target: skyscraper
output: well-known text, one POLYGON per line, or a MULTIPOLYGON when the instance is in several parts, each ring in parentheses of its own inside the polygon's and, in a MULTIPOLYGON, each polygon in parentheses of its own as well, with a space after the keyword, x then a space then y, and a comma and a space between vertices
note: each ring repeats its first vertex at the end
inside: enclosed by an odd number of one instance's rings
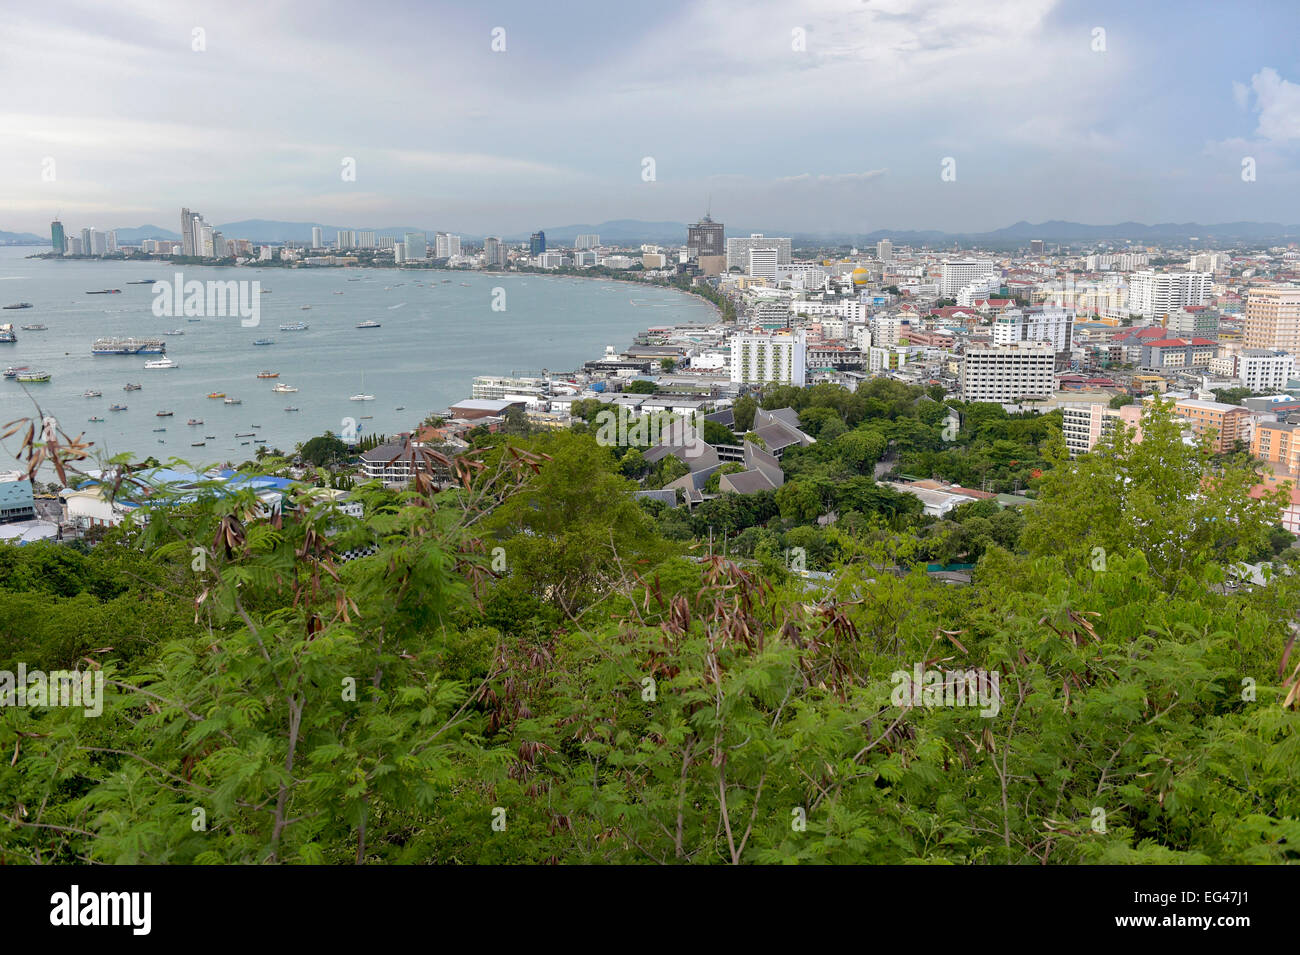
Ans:
POLYGON ((426 234, 420 232, 407 232, 404 240, 406 261, 422 261, 426 258, 427 244, 426 234))
POLYGON ((576 237, 575 244, 575 248, 580 250, 593 249, 600 245, 600 239, 599 234, 581 234, 576 237))
POLYGON ((67 241, 63 225, 58 219, 51 222, 51 230, 52 250, 56 253, 61 255, 67 253, 67 241))
POLYGON ((195 255, 193 235, 193 215, 188 208, 182 207, 180 217, 180 230, 183 256, 189 257, 195 255))
POLYGON ((893 255, 893 248, 892 243, 889 239, 879 240, 876 246, 877 259, 882 262, 887 263, 892 261, 893 255))
POLYGON ((693 257, 720 255, 725 254, 724 235, 724 223, 715 222, 707 213, 700 221, 688 227, 687 246, 693 257))
POLYGON ((546 239, 544 231, 538 231, 533 233, 530 237, 529 247, 531 256, 538 256, 546 251, 546 239))
POLYGON ((484 241, 484 247, 485 265, 489 266, 500 265, 504 265, 506 260, 505 249, 499 237, 487 236, 484 241))
POLYGON ((312 249, 324 248, 323 227, 312 227, 312 249))

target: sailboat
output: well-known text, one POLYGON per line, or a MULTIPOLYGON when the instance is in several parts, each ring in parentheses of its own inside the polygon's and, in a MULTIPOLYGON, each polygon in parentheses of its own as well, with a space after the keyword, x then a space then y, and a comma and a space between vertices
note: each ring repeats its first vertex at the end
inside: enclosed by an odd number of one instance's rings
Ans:
POLYGON ((354 401, 367 401, 374 400, 374 396, 365 392, 364 376, 364 372, 362 372, 362 389, 361 393, 352 395, 349 400, 354 401))

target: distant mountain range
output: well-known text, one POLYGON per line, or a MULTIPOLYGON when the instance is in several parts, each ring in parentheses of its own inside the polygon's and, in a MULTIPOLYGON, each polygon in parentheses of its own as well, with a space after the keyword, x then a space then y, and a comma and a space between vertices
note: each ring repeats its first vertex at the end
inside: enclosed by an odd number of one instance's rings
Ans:
MULTIPOLYGON (((1022 246, 1037 238, 1052 243, 1136 242, 1270 240, 1300 238, 1300 225, 1248 221, 1214 224, 1182 223, 1147 224, 1131 222, 1097 226, 1058 219, 1035 224, 1023 221, 990 232, 956 233, 933 230, 877 230, 868 234, 814 233, 759 227, 766 235, 791 237, 797 245, 868 245, 887 238, 896 244, 942 246, 957 244, 1007 248, 1022 246)), ((596 233, 604 244, 633 245, 642 243, 679 244, 686 240, 687 223, 621 219, 592 224, 575 224, 543 228, 550 245, 572 245, 578 235, 596 233)), ((247 238, 256 242, 279 243, 287 241, 310 242, 313 228, 321 228, 328 242, 333 240, 341 229, 375 232, 378 236, 400 236, 407 232, 433 233, 428 227, 408 226, 379 228, 329 225, 321 223, 253 219, 216 225, 227 238, 247 238)), ((136 244, 144 239, 181 240, 177 232, 154 225, 117 229, 119 244, 136 244)), ((49 244, 48 236, 0 231, 0 245, 49 244)), ((508 242, 527 242, 528 232, 500 236, 508 242)), ((727 227, 728 236, 751 235, 751 228, 727 227)), ((483 236, 459 232, 466 241, 481 241, 483 236)))

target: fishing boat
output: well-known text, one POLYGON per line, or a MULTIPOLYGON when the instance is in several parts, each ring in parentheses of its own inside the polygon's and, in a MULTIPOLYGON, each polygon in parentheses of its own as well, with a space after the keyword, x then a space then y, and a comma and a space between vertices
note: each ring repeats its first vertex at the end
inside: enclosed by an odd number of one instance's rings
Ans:
POLYGON ((309 329, 309 324, 301 321, 296 321, 294 322, 281 324, 278 328, 282 331, 304 331, 309 329))
POLYGON ((102 391, 91 389, 87 389, 83 394, 83 398, 93 398, 102 397, 102 391))
POLYGON ((101 416, 92 416, 87 420, 92 423, 96 423, 103 422, 105 419, 101 416))
POLYGON ((224 404, 229 405, 237 405, 242 404, 241 399, 229 397, 224 399, 224 404))
POLYGON ((169 417, 174 415, 174 412, 169 410, 161 410, 155 413, 157 417, 169 417))
POLYGON ((10 379, 16 378, 19 373, 28 369, 28 366, 11 366, 6 369, 3 374, 3 377, 10 379))
POLYGON ((249 432, 247 433, 234 433, 236 438, 250 437, 254 437, 256 436, 255 432, 249 432))
POLYGON ((284 409, 285 412, 296 412, 300 410, 298 407, 293 406, 289 406, 284 409))
POLYGON ((165 428, 157 428, 153 429, 153 433, 158 433, 165 432, 167 428, 163 427, 165 428))
POLYGON ((33 307, 32 303, 26 302, 20 302, 2 306, 6 310, 11 310, 32 308, 33 307))
POLYGON ((252 344, 256 346, 264 346, 276 344, 275 343, 274 339, 261 338, 261 339, 254 340, 252 344))
POLYGON ((364 415, 360 416, 361 420, 371 420, 373 419, 373 415, 364 415))
POLYGON ((293 393, 299 390, 297 387, 282 383, 278 383, 271 389, 275 393, 293 393))
POLYGON ((193 323, 197 323, 201 321, 202 318, 192 317, 187 319, 187 321, 193 323))
POLYGON ((204 438, 208 440, 215 440, 216 436, 210 435, 204 435, 204 438))
POLYGON ((302 310, 309 310, 313 307, 309 305, 303 305, 299 308, 302 310))
POLYGON ((128 383, 124 386, 123 390, 128 391, 135 391, 142 390, 142 385, 137 383, 128 383))
POLYGON ((124 404, 114 404, 110 406, 109 411, 114 412, 126 411, 128 406, 124 404))
POLYGON ((186 425, 192 426, 196 426, 201 425, 204 423, 203 419, 189 418, 186 425))
POLYGON ((143 367, 148 370, 171 370, 179 367, 179 365, 169 357, 164 356, 163 358, 151 360, 146 362, 143 367))
POLYGON ((395 410, 398 411, 403 411, 405 410, 405 406, 397 406, 395 410))
POLYGON ((149 279, 135 280, 127 282, 128 285, 147 285, 156 284, 157 280, 150 278, 149 279))
POLYGON ((217 399, 226 397, 225 393, 221 392, 211 392, 206 397, 210 399, 217 399))
POLYGON ((354 401, 368 401, 375 400, 373 395, 365 394, 363 393, 350 396, 349 400, 354 401))
POLYGON ((246 446, 250 444, 251 443, 247 441, 244 441, 240 442, 241 447, 242 446, 246 446))
POLYGON ((273 379, 279 377, 279 372, 265 370, 258 373, 256 377, 259 379, 273 379))
POLYGON ((42 323, 34 323, 32 324, 25 324, 20 326, 22 330, 29 331, 41 331, 48 330, 48 326, 42 323))
POLYGON ((121 294, 121 289, 103 289, 105 290, 88 291, 84 294, 121 294))
POLYGON ((191 447, 205 447, 205 442, 201 441, 199 442, 192 442, 191 447))
POLYGON ((381 323, 372 320, 368 320, 357 324, 355 327, 359 329, 368 328, 376 328, 381 327, 381 323))
POLYGON ((42 371, 24 371, 17 374, 17 381, 21 383, 47 383, 51 381, 51 373, 42 371))
POLYGON ((183 329, 175 329, 164 332, 163 334, 169 336, 183 336, 185 333, 183 329))
POLYGON ((17 339, 11 323, 0 324, 0 343, 15 343, 17 339))

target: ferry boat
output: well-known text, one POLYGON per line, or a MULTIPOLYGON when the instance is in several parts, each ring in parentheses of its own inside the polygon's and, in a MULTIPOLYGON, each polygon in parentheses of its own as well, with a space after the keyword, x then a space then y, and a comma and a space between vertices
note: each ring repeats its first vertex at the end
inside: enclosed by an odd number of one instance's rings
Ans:
POLYGON ((114 412, 126 411, 128 406, 124 404, 114 404, 110 406, 109 411, 114 412))
POLYGON ((51 373, 39 371, 25 371, 17 373, 17 381, 21 383, 47 383, 51 381, 51 373))
POLYGON ((168 370, 178 368, 178 364, 168 357, 151 360, 146 362, 143 367, 149 370, 168 370))
POLYGON ((11 310, 32 308, 33 307, 32 303, 26 302, 20 302, 2 306, 6 310, 11 310))
POLYGON ((157 417, 169 417, 174 415, 174 412, 167 410, 161 410, 155 413, 157 417))
POLYGON ((98 423, 106 420, 101 416, 92 416, 87 420, 92 423, 98 423))
POLYGON ((229 405, 237 405, 242 404, 242 400, 237 398, 228 397, 224 399, 224 404, 229 405))
POLYGON ((368 320, 357 324, 355 327, 359 329, 366 328, 376 328, 381 327, 381 323, 372 320, 368 320))
POLYGON ((142 385, 137 383, 128 383, 124 386, 123 390, 128 391, 135 391, 142 390, 142 385))
POLYGON ((254 340, 252 344, 256 346, 261 346, 272 345, 275 343, 273 339, 268 339, 264 338, 260 339, 254 340))
POLYGON ((196 426, 201 425, 204 423, 203 419, 189 418, 186 425, 192 426, 196 426))
POLYGON ((309 324, 301 321, 297 321, 295 322, 280 324, 279 329, 282 331, 304 331, 309 329, 309 324))
POLYGON ((161 338, 141 337, 111 337, 97 339, 92 345, 92 355, 127 354, 166 354, 166 344, 161 338))
POLYGON ((225 393, 221 392, 211 392, 206 397, 210 399, 217 399, 226 397, 225 393))
POLYGON ((274 371, 264 370, 257 374, 257 379, 273 379, 279 377, 279 373, 274 371))
POLYGON ((103 290, 91 291, 87 291, 86 294, 120 294, 122 290, 118 289, 105 289, 103 290))
POLYGON ((29 331, 41 331, 48 330, 48 327, 42 323, 35 323, 33 324, 25 324, 20 326, 22 330, 29 331))
POLYGON ((297 387, 282 383, 278 383, 271 389, 275 393, 293 393, 299 390, 297 387))
POLYGON ((102 397, 102 392, 98 390, 88 389, 83 393, 83 398, 91 398, 102 397))
POLYGON ((0 343, 13 343, 17 341, 12 324, 5 324, 0 324, 0 343))

